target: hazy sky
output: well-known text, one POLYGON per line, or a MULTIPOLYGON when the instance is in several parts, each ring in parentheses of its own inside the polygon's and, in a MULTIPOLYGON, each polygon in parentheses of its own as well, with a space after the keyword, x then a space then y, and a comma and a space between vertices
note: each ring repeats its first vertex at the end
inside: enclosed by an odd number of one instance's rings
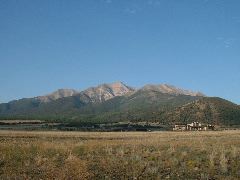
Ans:
POLYGON ((235 0, 0 0, 0 102, 6 102, 13 99, 43 95, 59 88, 67 88, 82 89, 106 82, 122 81, 134 87, 139 87, 148 83, 167 83, 187 89, 198 90, 210 96, 219 96, 240 104, 240 0, 235 0))

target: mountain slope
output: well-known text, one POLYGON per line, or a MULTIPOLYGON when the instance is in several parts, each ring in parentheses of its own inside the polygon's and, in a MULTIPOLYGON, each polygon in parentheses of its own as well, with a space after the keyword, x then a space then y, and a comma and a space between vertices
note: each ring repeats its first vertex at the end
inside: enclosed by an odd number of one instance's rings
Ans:
POLYGON ((69 121, 73 120, 78 121, 102 122, 131 121, 147 121, 151 115, 150 120, 157 120, 152 115, 152 113, 160 112, 178 107, 195 100, 201 98, 196 96, 178 95, 164 93, 149 89, 142 89, 135 91, 132 89, 127 89, 123 91, 124 95, 120 96, 118 91, 110 89, 109 86, 103 85, 94 88, 88 89, 73 96, 58 99, 47 103, 43 103, 34 99, 27 99, 16 103, 12 102, 4 105, 8 107, 3 110, 3 105, 0 105, 0 115, 4 117, 9 116, 26 118, 35 119, 65 119, 69 121), (99 95, 99 91, 105 92, 99 95))
POLYGON ((56 100, 62 98, 66 97, 73 96, 79 93, 78 91, 71 89, 60 89, 48 95, 44 96, 39 96, 34 99, 36 99, 41 101, 42 102, 48 102, 56 100))
POLYGON ((8 103, 0 104, 0 116, 4 117, 9 116, 21 116, 25 117, 26 116, 30 117, 35 116, 46 116, 54 114, 64 114, 68 111, 70 112, 74 109, 78 109, 87 104, 98 103, 105 101, 118 96, 122 96, 128 93, 134 92, 134 89, 120 82, 109 84, 103 84, 96 87, 89 88, 81 92, 78 92, 74 90, 68 89, 61 89, 51 94, 44 96, 40 96, 33 98, 24 98, 19 100, 15 100, 8 103))
POLYGON ((147 85, 142 88, 144 90, 148 90, 157 91, 163 93, 175 95, 181 95, 198 96, 206 96, 200 92, 195 92, 179 88, 176 87, 171 85, 165 84, 161 84, 159 85, 147 85))
POLYGON ((237 105, 233 103, 223 99, 215 97, 211 97, 213 98, 203 98, 187 104, 170 111, 164 113, 161 118, 172 124, 175 123, 189 123, 194 121, 198 121, 200 122, 221 125, 240 125, 240 107, 237 105))
POLYGON ((0 104, 0 119, 36 119, 53 120, 69 122, 90 122, 95 123, 129 121, 147 121, 158 122, 167 125, 172 125, 176 123, 186 123, 194 121, 223 125, 240 125, 240 107, 230 102, 220 98, 210 98, 206 97, 201 93, 185 90, 168 85, 149 85, 137 90, 130 87, 120 82, 109 84, 103 84, 96 87, 89 88, 81 92, 77 92, 73 90, 62 91, 58 91, 43 98, 41 97, 23 99, 3 104, 0 104))

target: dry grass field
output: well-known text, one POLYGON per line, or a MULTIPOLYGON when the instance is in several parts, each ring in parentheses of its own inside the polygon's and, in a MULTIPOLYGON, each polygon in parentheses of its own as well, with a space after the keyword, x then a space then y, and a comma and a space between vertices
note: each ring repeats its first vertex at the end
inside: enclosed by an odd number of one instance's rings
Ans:
POLYGON ((0 131, 0 179, 240 179, 240 131, 202 132, 116 132, 111 133, 75 132, 46 132, 0 131))

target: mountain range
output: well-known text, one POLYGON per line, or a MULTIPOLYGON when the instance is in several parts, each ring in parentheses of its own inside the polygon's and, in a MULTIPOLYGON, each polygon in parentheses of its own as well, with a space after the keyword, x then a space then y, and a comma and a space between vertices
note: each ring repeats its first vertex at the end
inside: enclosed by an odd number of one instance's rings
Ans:
POLYGON ((141 121, 154 122, 158 122, 165 125, 170 125, 178 123, 186 123, 196 121, 207 123, 211 123, 225 126, 240 125, 240 107, 233 103, 218 97, 206 97, 203 93, 186 90, 167 84, 153 85, 146 85, 138 89, 131 87, 121 82, 117 82, 109 84, 102 84, 96 87, 91 87, 85 90, 81 91, 70 89, 60 89, 50 94, 43 96, 39 96, 32 98, 25 98, 0 104, 0 119, 26 119, 35 120, 33 119, 66 122, 75 122, 84 123, 88 122, 95 123, 121 122, 126 121, 137 122, 141 121))

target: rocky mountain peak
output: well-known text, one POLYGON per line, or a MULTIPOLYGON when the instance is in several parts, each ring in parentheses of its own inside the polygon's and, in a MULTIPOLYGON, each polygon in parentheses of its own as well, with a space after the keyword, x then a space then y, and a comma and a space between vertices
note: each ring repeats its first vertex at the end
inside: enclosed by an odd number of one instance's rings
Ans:
POLYGON ((126 94, 127 93, 134 91, 134 88, 132 88, 128 86, 121 82, 116 82, 114 83, 109 84, 106 86, 110 86, 109 87, 112 91, 115 96, 121 96, 126 94))
POLYGON ((84 94, 90 98, 92 102, 100 102, 105 101, 117 96, 122 96, 126 94, 134 91, 134 89, 128 86, 121 82, 116 82, 114 83, 106 84, 102 84, 96 87, 93 87, 86 90, 82 92, 80 92, 84 94))

